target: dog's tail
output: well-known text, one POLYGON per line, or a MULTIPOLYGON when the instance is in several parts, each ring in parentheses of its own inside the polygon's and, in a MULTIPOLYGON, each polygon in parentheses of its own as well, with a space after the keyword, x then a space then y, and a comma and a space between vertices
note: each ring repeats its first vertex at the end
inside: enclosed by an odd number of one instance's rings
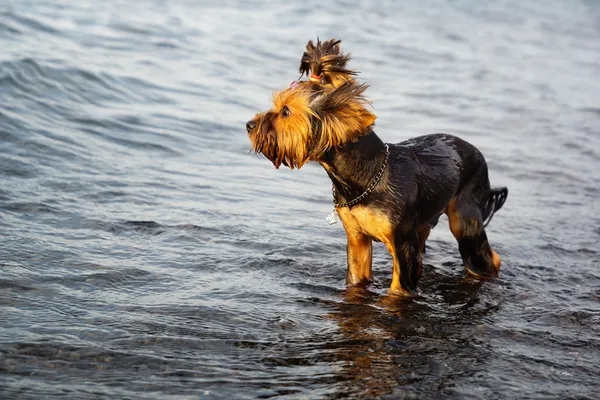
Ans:
POLYGON ((482 218, 484 222, 484 228, 490 223, 495 212, 496 212, 502 207, 506 200, 508 194, 508 190, 505 186, 501 188, 495 188, 490 190, 489 196, 482 208, 482 218))

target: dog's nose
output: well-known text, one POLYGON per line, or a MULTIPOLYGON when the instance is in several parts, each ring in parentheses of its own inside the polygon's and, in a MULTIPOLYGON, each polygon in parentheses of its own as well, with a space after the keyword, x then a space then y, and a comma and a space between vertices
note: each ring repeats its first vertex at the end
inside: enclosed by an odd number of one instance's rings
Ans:
POLYGON ((249 132, 256 128, 256 123, 253 121, 248 121, 246 124, 246 128, 248 132, 249 132))

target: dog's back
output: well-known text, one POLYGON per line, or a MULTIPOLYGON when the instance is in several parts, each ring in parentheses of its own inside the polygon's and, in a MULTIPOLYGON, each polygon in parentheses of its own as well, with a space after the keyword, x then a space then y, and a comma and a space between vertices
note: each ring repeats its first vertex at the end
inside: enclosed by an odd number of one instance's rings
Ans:
POLYGON ((453 199, 467 201, 479 210, 482 221, 489 223, 493 214, 501 208, 507 196, 507 188, 491 189, 488 176, 487 164, 484 157, 476 147, 460 138, 449 134, 438 133, 408 139, 393 146, 391 156, 395 161, 391 163, 391 168, 396 170, 390 175, 393 188, 403 194, 402 209, 412 211, 418 218, 417 224, 428 223, 434 227, 438 217, 446 211, 446 207, 453 199))

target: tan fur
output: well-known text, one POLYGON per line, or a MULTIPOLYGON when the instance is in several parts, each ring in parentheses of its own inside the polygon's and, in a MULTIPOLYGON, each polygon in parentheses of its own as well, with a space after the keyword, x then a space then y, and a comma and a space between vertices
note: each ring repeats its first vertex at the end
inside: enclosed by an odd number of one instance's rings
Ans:
POLYGON ((372 239, 364 234, 353 231, 347 231, 347 236, 348 240, 347 247, 347 256, 348 268, 346 280, 348 284, 356 285, 368 283, 372 280, 372 239))
POLYGON ((273 122, 274 130, 277 136, 279 150, 278 155, 280 159, 286 159, 288 166, 299 168, 307 162, 308 158, 308 150, 311 139, 311 131, 310 116, 315 116, 315 113, 308 107, 309 97, 309 92, 302 89, 294 90, 288 89, 281 92, 274 94, 273 99, 274 106, 272 112, 280 114, 286 105, 292 115, 286 117, 278 116, 273 122))
POLYGON ((344 145, 367 133, 377 117, 364 107, 368 100, 361 96, 367 86, 350 82, 338 88, 325 88, 316 91, 311 89, 312 84, 303 82, 296 87, 273 93, 273 109, 256 115, 253 121, 258 125, 249 135, 255 152, 263 154, 272 161, 277 168, 283 163, 292 169, 301 167, 309 160, 317 161, 328 150, 344 145), (319 132, 313 132, 312 117, 321 122, 319 132), (284 108, 289 110, 290 116, 282 115, 284 108))
POLYGON ((342 221, 347 232, 356 232, 365 234, 378 240, 384 243, 388 241, 393 244, 393 226, 386 215, 376 210, 361 205, 357 205, 350 209, 347 207, 338 207, 336 210, 342 221))
MULTIPOLYGON (((455 198, 451 200, 446 209, 446 213, 448 217, 450 229, 456 240, 459 241, 466 235, 478 234, 480 229, 482 229, 481 224, 476 219, 470 218, 466 218, 460 214, 456 206, 456 200, 455 198)), ((493 275, 498 275, 500 270, 501 262, 500 258, 496 252, 493 249, 489 248, 491 260, 494 268, 493 275)), ((475 278, 483 278, 482 276, 471 270, 465 265, 466 271, 475 278)))
MULTIPOLYGON (((354 242, 351 238, 361 235, 374 238, 385 244, 393 259, 392 282, 390 288, 390 293, 403 294, 408 294, 400 285, 400 263, 394 243, 394 227, 385 214, 360 205, 352 208, 343 207, 335 208, 345 228, 348 238, 348 246, 354 246, 354 242)), ((349 257, 348 265, 349 269, 348 276, 360 275, 360 272, 366 268, 366 263, 359 265, 352 264, 349 257)), ((369 271, 371 267, 371 257, 369 257, 369 271)), ((349 285, 354 283, 352 281, 348 281, 349 285)))
POLYGON ((451 200, 446 209, 446 213, 448 217, 450 229, 454 237, 458 242, 462 237, 464 228, 463 225, 463 220, 455 205, 457 200, 455 198, 451 200))
POLYGON ((316 153, 321 154, 325 151, 331 148, 337 148, 345 143, 353 141, 357 138, 365 134, 368 128, 374 123, 376 116, 365 109, 363 105, 357 101, 348 103, 347 106, 333 113, 324 115, 320 118, 323 123, 323 128, 321 133, 319 142, 315 145, 316 153))
POLYGON ((501 260, 497 253, 493 250, 491 250, 493 263, 495 269, 496 275, 499 274, 501 264, 501 260))

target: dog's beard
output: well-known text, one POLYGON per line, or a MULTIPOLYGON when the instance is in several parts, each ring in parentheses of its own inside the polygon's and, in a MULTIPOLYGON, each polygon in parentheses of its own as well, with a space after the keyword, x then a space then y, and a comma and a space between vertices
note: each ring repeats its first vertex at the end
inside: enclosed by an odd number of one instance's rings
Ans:
POLYGON ((307 129, 305 125, 301 124, 291 128, 289 126, 284 128, 283 132, 278 132, 268 118, 260 118, 258 126, 254 133, 249 135, 253 145, 252 148, 257 154, 261 154, 271 161, 277 170, 282 164, 291 169, 300 168, 314 155, 311 149, 311 144, 313 140, 311 131, 307 129))
POLYGON ((287 167, 289 166, 285 158, 281 156, 281 152, 277 142, 276 134, 272 131, 263 129, 258 129, 260 131, 250 136, 250 138, 253 144, 252 149, 256 153, 264 156, 272 162, 277 170, 282 164, 287 167))
POLYGON ((287 167, 289 167, 285 157, 281 157, 277 143, 278 142, 273 142, 271 145, 263 148, 257 152, 264 155, 268 159, 272 162, 277 170, 282 164, 287 167))

